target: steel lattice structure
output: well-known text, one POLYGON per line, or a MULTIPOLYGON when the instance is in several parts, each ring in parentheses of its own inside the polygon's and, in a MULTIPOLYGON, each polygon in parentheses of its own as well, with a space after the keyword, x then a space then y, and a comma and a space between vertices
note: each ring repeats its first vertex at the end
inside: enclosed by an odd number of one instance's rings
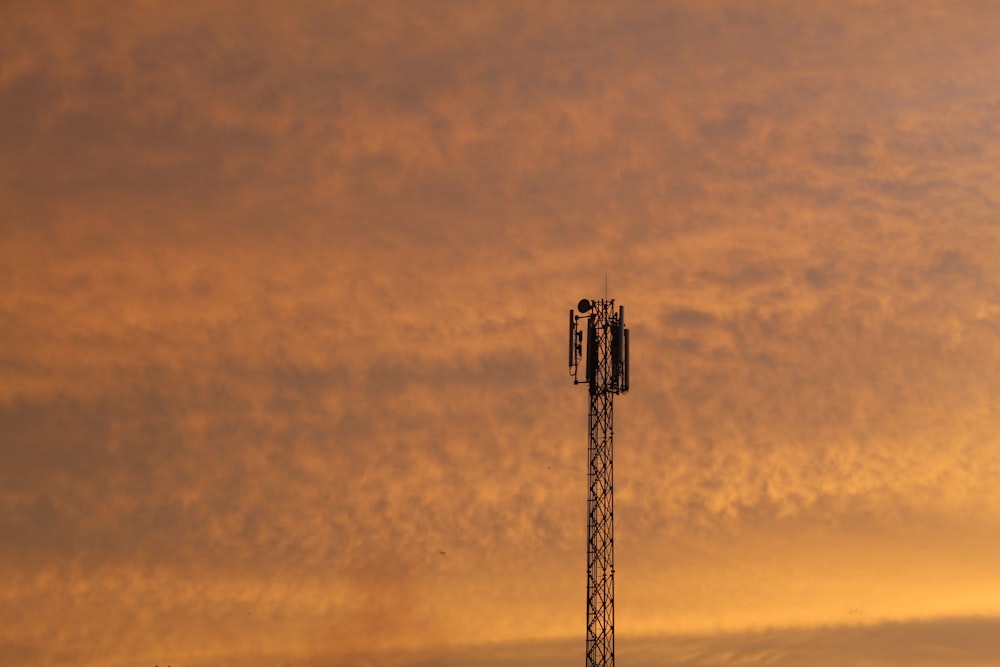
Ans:
POLYGON ((613 454, 613 396, 628 391, 628 331, 624 326, 624 307, 615 313, 613 300, 585 301, 578 303, 579 316, 570 310, 570 337, 569 352, 570 372, 576 384, 586 384, 589 389, 588 549, 586 667, 613 667, 614 661, 613 454), (586 320, 586 355, 584 380, 579 379, 580 364, 584 357, 583 343, 584 331, 579 325, 581 319, 586 320))

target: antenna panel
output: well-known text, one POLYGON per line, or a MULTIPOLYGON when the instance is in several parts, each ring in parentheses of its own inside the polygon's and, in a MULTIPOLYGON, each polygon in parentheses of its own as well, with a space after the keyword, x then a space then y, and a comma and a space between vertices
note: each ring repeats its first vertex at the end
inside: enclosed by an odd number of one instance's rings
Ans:
POLYGON ((629 329, 623 329, 623 368, 622 391, 626 393, 629 389, 629 329))
POLYGON ((623 344, 622 327, 620 321, 616 322, 613 321, 611 325, 611 364, 612 372, 611 385, 614 391, 620 388, 621 373, 622 375, 623 344))
POLYGON ((587 338, 586 380, 593 385, 596 380, 597 363, 598 349, 597 332, 595 327, 594 318, 588 319, 587 338))
POLYGON ((575 354, 575 338, 576 322, 574 312, 571 308, 569 311, 569 353, 568 358, 571 371, 575 364, 576 359, 575 354))

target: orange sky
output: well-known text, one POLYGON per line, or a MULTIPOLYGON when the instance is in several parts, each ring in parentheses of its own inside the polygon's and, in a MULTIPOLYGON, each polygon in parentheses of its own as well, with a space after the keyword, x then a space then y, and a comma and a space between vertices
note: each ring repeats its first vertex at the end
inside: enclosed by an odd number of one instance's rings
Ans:
POLYGON ((990 2, 363 3, 212 1, 204 3, 5 2, 0 9, 0 592, 0 663, 45 666, 577 665, 584 659, 587 395, 565 375, 565 313, 581 298, 608 295, 625 305, 631 330, 632 392, 616 401, 616 623, 619 663, 642 667, 682 665, 998 665, 1000 656, 1000 198, 1000 7, 990 2))

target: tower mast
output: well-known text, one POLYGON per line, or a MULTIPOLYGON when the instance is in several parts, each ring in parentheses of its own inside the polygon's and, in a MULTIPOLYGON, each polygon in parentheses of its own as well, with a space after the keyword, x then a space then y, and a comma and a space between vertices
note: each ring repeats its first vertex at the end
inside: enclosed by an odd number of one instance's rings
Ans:
POLYGON ((588 498, 587 605, 586 667, 613 667, 614 659, 613 460, 613 396, 628 392, 629 378, 628 330, 624 326, 624 307, 615 313, 614 300, 583 300, 577 306, 580 316, 570 309, 569 334, 569 368, 575 384, 585 384, 589 390, 588 498), (579 377, 583 365, 583 380, 579 377))

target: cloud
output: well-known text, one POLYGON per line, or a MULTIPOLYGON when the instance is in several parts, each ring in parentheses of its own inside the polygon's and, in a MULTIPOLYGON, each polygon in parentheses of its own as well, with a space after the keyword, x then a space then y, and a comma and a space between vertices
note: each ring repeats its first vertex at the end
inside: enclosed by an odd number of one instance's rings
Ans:
POLYGON ((994 612, 991 565, 973 543, 995 527, 999 514, 992 379, 997 361, 995 39, 988 6, 942 12, 932 4, 756 8, 675 4, 420 7, 340 4, 98 7, 83 3, 61 11, 10 4, 0 31, 0 193, 7 211, 0 219, 1 563, 14 607, 32 609, 6 626, 11 654, 39 655, 54 627, 69 628, 37 664, 87 664, 106 650, 125 657, 222 654, 245 642, 255 654, 318 659, 338 644, 403 651, 567 636, 578 628, 584 527, 586 396, 563 376, 565 309, 604 290, 627 306, 632 334, 632 392, 616 402, 618 547, 622 627, 648 633, 840 622, 862 595, 874 618, 994 612), (79 610, 108 608, 113 634, 79 610), (73 590, 74 610, 63 611, 62 590, 73 590))
POLYGON ((995 630, 996 620, 991 618, 941 618, 900 623, 888 622, 869 625, 839 626, 804 629, 782 629, 726 635, 638 641, 632 647, 624 641, 620 654, 630 649, 635 652, 636 664, 688 664, 697 666, 752 664, 795 665, 802 664, 827 665, 845 664, 898 665, 935 665, 940 664, 985 665, 997 660, 989 635, 995 630))
MULTIPOLYGON (((641 667, 683 665, 706 667, 727 665, 764 664, 779 666, 861 664, 883 667, 899 665, 965 665, 978 667, 993 664, 998 658, 992 638, 997 628, 997 620, 991 617, 922 619, 906 622, 887 622, 802 628, 774 628, 749 632, 696 635, 666 635, 658 637, 619 637, 616 642, 616 658, 641 667)), ((513 667, 519 665, 567 666, 578 663, 584 646, 581 639, 508 643, 457 648, 448 651, 387 655, 357 653, 349 657, 353 664, 390 664, 411 667, 430 665, 473 665, 477 667, 513 667)))

